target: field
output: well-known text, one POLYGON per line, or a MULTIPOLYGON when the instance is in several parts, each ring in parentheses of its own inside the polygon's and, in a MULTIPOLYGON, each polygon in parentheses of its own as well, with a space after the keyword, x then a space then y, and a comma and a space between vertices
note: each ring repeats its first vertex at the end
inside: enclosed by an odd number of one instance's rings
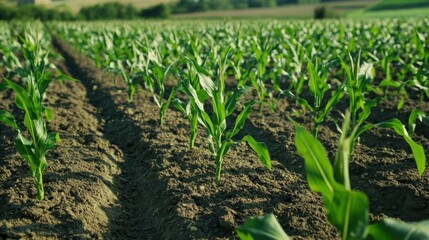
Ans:
POLYGON ((344 16, 351 12, 362 10, 376 3, 376 0, 360 0, 358 1, 343 1, 331 2, 323 4, 313 4, 291 5, 281 6, 274 8, 261 8, 237 10, 210 11, 184 14, 177 14, 173 15, 173 18, 182 19, 203 18, 253 18, 257 17, 274 18, 272 17, 281 18, 313 18, 315 8, 319 6, 326 6, 331 8, 340 15, 344 16))
POLYGON ((250 217, 273 213, 286 233, 295 239, 345 239, 352 235, 358 239, 403 239, 410 233, 412 239, 425 239, 429 234, 429 177, 426 160, 429 146, 429 19, 359 20, 263 20, 107 22, 0 23, 1 74, 0 93, 0 239, 238 239, 236 228, 244 225, 250 217), (384 232, 377 223, 387 218, 391 223, 384 232), (393 230, 399 230, 394 238, 389 237, 393 230))

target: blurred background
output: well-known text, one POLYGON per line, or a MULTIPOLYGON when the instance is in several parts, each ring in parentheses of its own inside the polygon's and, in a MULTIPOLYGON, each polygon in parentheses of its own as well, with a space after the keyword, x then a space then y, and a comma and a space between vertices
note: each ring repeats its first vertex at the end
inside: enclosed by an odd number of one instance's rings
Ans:
POLYGON ((0 20, 18 19, 63 20, 77 20, 134 19, 151 18, 196 19, 243 18, 296 18, 301 19, 318 18, 377 18, 400 17, 429 17, 429 0, 123 0, 119 1, 109 0, 0 0, 0 20))

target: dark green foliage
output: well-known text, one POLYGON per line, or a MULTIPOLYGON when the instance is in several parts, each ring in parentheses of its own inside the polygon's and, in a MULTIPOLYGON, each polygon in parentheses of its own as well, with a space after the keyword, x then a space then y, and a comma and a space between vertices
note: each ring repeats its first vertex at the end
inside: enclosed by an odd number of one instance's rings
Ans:
POLYGON ((104 4, 99 4, 92 6, 82 8, 79 12, 79 14, 83 19, 90 20, 98 20, 119 19, 135 19, 139 17, 139 11, 133 5, 127 4, 129 5, 122 4, 118 2, 111 2, 104 4))
POLYGON ((74 20, 75 18, 71 12, 67 9, 48 9, 44 7, 40 6, 27 4, 17 7, 12 7, 0 4, 0 20, 9 20, 13 19, 30 20, 35 20, 37 19, 42 21, 59 20, 74 20))
POLYGON ((17 9, 0 3, 0 19, 3 20, 8 20, 12 19, 17 15, 16 13, 17 9))
POLYGON ((141 10, 140 15, 141 17, 146 18, 161 18, 165 19, 169 17, 171 14, 171 10, 169 5, 162 3, 160 4, 159 4, 149 8, 141 10))
POLYGON ((314 18, 317 19, 332 18, 336 18, 340 17, 338 13, 337 13, 331 9, 325 6, 319 6, 321 7, 316 7, 314 11, 314 18))
MULTIPOLYGON (((279 0, 229 0, 231 1, 225 0, 202 0, 198 1, 190 0, 180 0, 173 9, 174 13, 180 13, 193 12, 213 10, 239 9, 253 8, 268 7, 275 7, 279 4, 279 0)), ((287 0, 286 2, 291 3, 297 3, 297 0, 287 0)), ((284 2, 286 1, 282 1, 280 2, 284 2)))

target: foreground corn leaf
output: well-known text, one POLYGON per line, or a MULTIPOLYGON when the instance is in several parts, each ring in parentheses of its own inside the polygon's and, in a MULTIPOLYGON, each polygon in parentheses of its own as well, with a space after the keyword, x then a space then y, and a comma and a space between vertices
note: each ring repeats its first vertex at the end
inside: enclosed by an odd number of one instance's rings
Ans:
POLYGON ((350 239, 362 239, 365 235, 369 220, 368 205, 369 207, 368 198, 364 193, 356 191, 350 190, 336 190, 332 202, 325 202, 325 206, 329 222, 341 231, 342 238, 343 240, 350 239))
POLYGON ((334 179, 334 175, 332 166, 327 157, 325 150, 321 144, 309 133, 302 127, 298 125, 295 126, 296 131, 295 136, 295 143, 299 154, 302 155, 305 161, 306 171, 306 175, 309 186, 314 191, 322 193, 322 195, 328 199, 332 199, 334 194, 335 189, 338 187, 334 179))
POLYGON ((262 217, 255 217, 247 219, 245 225, 236 229, 237 234, 241 240, 286 240, 291 239, 284 231, 273 214, 271 213, 267 215, 262 217))
POLYGON ((429 239, 429 220, 416 223, 407 223, 388 218, 386 218, 379 222, 374 224, 370 225, 368 229, 368 239, 378 239, 401 240, 424 240, 429 239))
MULTIPOLYGON (((321 193, 322 195, 329 222, 337 228, 341 233, 343 239, 363 239, 365 235, 369 219, 368 213, 369 205, 367 196, 363 193, 356 191, 350 190, 350 185, 348 177, 348 164, 350 152, 348 147, 349 145, 349 138, 345 137, 344 133, 341 138, 338 151, 345 151, 342 153, 337 153, 336 167, 339 182, 335 181, 333 168, 327 157, 325 150, 321 144, 316 138, 303 128, 296 124, 296 129, 295 138, 297 150, 303 157, 305 161, 307 180, 312 190, 321 193)), ((342 129, 347 133, 347 128, 342 129)), ((349 126, 347 120, 345 126, 349 126)))

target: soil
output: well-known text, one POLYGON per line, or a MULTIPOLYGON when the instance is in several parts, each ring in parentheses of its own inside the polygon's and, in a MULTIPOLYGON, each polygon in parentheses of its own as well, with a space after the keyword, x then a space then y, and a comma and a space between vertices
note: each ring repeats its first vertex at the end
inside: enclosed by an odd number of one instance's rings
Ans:
MULTIPOLYGON (((247 145, 240 143, 233 146, 224 159, 221 183, 214 183, 215 164, 211 157, 203 129, 200 129, 193 151, 188 150, 189 125, 184 116, 173 108, 167 110, 165 125, 160 127, 158 121, 158 108, 147 91, 140 91, 132 103, 127 102, 126 89, 119 80, 116 85, 111 75, 97 68, 91 60, 75 51, 72 47, 57 39, 54 46, 65 58, 57 65, 79 81, 53 82, 48 89, 48 106, 54 110, 55 119, 47 125, 51 131, 58 132, 63 140, 47 154, 48 166, 44 174, 46 200, 38 201, 31 176, 25 162, 14 149, 13 142, 16 132, 0 123, 0 238, 7 239, 236 239, 234 229, 249 217, 273 212, 287 233, 297 239, 339 239, 338 233, 327 221, 320 196, 310 190, 306 182, 304 162, 294 148, 294 126, 285 116, 292 116, 296 106, 281 98, 276 104, 278 108, 273 112, 266 108, 262 113, 254 112, 248 120, 241 135, 250 134, 257 140, 266 142, 272 159, 273 170, 269 171, 263 167, 247 145)), ((429 171, 419 178, 409 146, 391 130, 373 129, 363 135, 355 150, 350 165, 352 187, 366 193, 370 200, 370 215, 372 222, 388 216, 410 222, 429 219, 429 171)), ((415 106, 424 111, 429 112, 429 103, 410 98, 399 112, 391 102, 383 102, 373 113, 370 121, 377 122, 394 116, 404 121, 415 106)), ((339 136, 331 120, 320 128, 319 138, 332 160, 339 136)), ((12 92, 0 92, 0 109, 5 109, 19 116, 20 112, 14 106, 12 92)), ((428 126, 418 124, 414 139, 427 150, 429 146, 428 126)), ((310 128, 310 116, 299 116, 298 121, 310 128)))

